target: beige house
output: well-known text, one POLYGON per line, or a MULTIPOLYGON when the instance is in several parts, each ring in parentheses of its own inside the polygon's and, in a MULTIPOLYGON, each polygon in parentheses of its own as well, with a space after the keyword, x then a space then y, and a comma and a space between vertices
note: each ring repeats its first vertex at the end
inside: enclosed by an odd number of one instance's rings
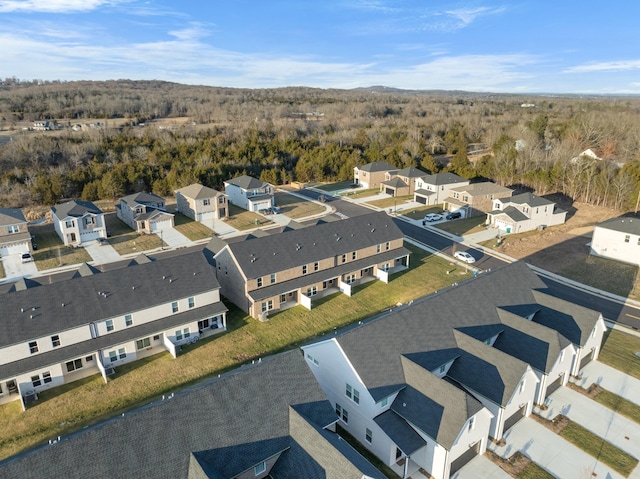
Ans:
POLYGON ((174 215, 166 211, 166 207, 164 199, 152 193, 141 192, 124 197, 120 199, 120 203, 116 207, 116 216, 137 232, 149 234, 159 232, 164 229, 168 229, 174 227, 174 215))
POLYGON ((385 181, 385 174, 390 171, 398 169, 386 162, 373 162, 365 165, 354 167, 354 183, 361 186, 366 189, 372 189, 379 188, 382 182, 385 181))
POLYGON ((463 178, 453 173, 446 172, 431 175, 427 175, 417 178, 415 182, 414 201, 427 205, 433 205, 440 204, 451 195, 451 189, 463 186, 469 185, 469 180, 463 178))
POLYGON ((257 237, 251 236, 242 241, 231 242, 221 247, 210 245, 209 249, 215 253, 214 259, 223 295, 252 317, 264 319, 271 311, 276 311, 300 304, 311 310, 313 299, 338 291, 350 296, 353 286, 372 279, 379 279, 386 283, 392 273, 408 267, 410 251, 403 246, 403 234, 388 215, 382 211, 334 222, 320 224, 299 229, 292 229, 266 236, 257 237))
POLYGON ((180 189, 175 192, 177 203, 177 211, 199 222, 210 219, 222 219, 228 217, 228 208, 226 195, 218 191, 199 184, 193 184, 180 189))
POLYGON ((491 182, 481 182, 458 187, 451 189, 450 195, 444 202, 443 209, 453 212, 460 211, 466 217, 472 217, 486 214, 493 210, 493 203, 495 199, 511 197, 514 191, 491 182))
POLYGON ((385 174, 385 181, 380 184, 380 191, 395 197, 402 196, 413 195, 415 188, 415 180, 425 175, 425 172, 413 167, 408 167, 403 169, 388 171, 385 174))
POLYGON ((11 254, 17 254, 31 251, 32 247, 31 240, 31 236, 28 230, 28 224, 21 210, 16 208, 0 208, 0 256, 7 256, 11 254))

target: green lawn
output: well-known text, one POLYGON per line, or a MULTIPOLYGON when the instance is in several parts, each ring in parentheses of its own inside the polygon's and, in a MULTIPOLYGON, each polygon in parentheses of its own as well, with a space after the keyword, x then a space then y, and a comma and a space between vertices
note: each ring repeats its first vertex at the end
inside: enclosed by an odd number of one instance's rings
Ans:
POLYGON ((436 224, 434 226, 442 230, 459 236, 483 230, 486 217, 483 216, 474 217, 447 221, 436 224))
POLYGON ((120 255, 124 255, 137 252, 142 252, 162 247, 167 245, 157 235, 153 234, 148 235, 139 233, 134 231, 114 214, 105 215, 106 225, 110 235, 108 241, 120 255))
POLYGON ((238 230, 246 230, 256 228, 262 226, 273 224, 274 223, 263 216, 259 214, 242 209, 235 205, 229 204, 229 216, 226 222, 232 227, 238 230))
POLYGON ((469 276, 460 267, 447 276, 446 271, 451 267, 448 262, 408 245, 412 253, 410 260, 411 268, 393 275, 388 286, 378 280, 355 287, 352 298, 339 294, 314 301, 311 312, 300 306, 273 315, 268 322, 256 321, 225 301, 229 308, 227 332, 201 340, 197 344, 182 347, 183 352, 175 360, 166 352, 118 367, 116 375, 105 385, 98 375, 41 393, 40 400, 23 413, 17 401, 0 406, 0 460, 53 438, 80 429, 86 425, 107 418, 170 392, 226 371, 252 359, 296 347, 314 338, 318 338, 343 326, 373 315, 388 308, 443 288, 469 276))
POLYGON ((38 245, 38 249, 32 253, 37 269, 41 271, 63 266, 92 261, 91 257, 84 248, 74 248, 64 245, 58 234, 54 231, 43 231, 41 230, 34 233, 34 242, 38 245))
POLYGON ((596 288, 601 289, 626 298, 640 298, 640 269, 636 266, 604 258, 600 258, 585 254, 584 260, 575 262, 569 266, 559 271, 561 275, 596 288))
POLYGON ((380 208, 391 208, 401 205, 408 200, 412 200, 414 195, 407 195, 405 196, 401 196, 388 198, 384 198, 379 200, 368 201, 367 203, 373 206, 380 208))
POLYGON ((423 219, 426 214, 433 213, 440 214, 442 211, 442 205, 433 205, 420 207, 415 208, 410 211, 405 211, 407 210, 401 212, 402 215, 415 220, 419 220, 423 219))
POLYGON ((640 424, 640 405, 627 400, 624 398, 606 390, 603 390, 593 398, 597 402, 622 415, 640 424))
POLYGON ((561 431, 560 436, 567 440, 600 461, 608 465, 626 477, 631 473, 638 463, 637 459, 622 451, 613 445, 574 422, 569 421, 568 425, 561 431))
POLYGON ((331 192, 348 189, 350 184, 352 184, 352 180, 345 180, 347 181, 335 182, 337 183, 322 184, 314 185, 313 187, 320 190, 324 191, 331 192))
POLYGON ((630 375, 640 380, 640 358, 636 356, 636 352, 640 352, 640 338, 615 330, 610 329, 605 333, 604 342, 598 360, 630 375))
POLYGON ((207 238, 211 238, 213 231, 201 223, 194 220, 180 213, 176 213, 174 219, 174 225, 176 230, 192 241, 196 241, 207 238))
POLYGON ((342 193, 341 196, 350 197, 348 198, 355 199, 369 197, 377 195, 381 191, 378 189, 352 189, 354 190, 349 190, 342 193))
POLYGON ((523 471, 519 473, 516 477, 519 479, 554 479, 554 476, 542 468, 538 464, 531 462, 525 467, 523 471))
POLYGON ((275 204, 280 210, 284 214, 290 218, 297 219, 320 214, 325 211, 325 207, 291 194, 280 192, 275 193, 275 204))
POLYGON ((3 265, 3 264, 0 260, 0 278, 2 278, 6 277, 6 274, 3 265))

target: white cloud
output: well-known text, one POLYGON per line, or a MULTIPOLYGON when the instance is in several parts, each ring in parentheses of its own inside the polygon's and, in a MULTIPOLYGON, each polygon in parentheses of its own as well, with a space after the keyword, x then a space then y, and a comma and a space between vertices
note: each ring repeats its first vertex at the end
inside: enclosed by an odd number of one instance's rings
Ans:
POLYGON ((31 13, 35 12, 54 13, 72 13, 92 11, 104 6, 112 6, 128 0, 0 0, 0 12, 22 12, 31 13))
POLYGON ((563 72, 567 73, 602 72, 611 71, 627 71, 640 69, 640 60, 628 60, 626 61, 617 61, 611 62, 591 63, 568 68, 563 72))

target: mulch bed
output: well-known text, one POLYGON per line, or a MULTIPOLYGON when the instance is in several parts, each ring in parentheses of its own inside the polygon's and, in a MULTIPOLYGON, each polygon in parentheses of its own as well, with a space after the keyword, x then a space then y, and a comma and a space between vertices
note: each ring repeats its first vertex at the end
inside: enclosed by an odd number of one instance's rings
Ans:
POLYGON ((531 460, 519 451, 515 452, 507 460, 494 453, 493 451, 487 450, 485 454, 488 458, 500 467, 500 468, 513 477, 517 477, 531 462, 531 460))

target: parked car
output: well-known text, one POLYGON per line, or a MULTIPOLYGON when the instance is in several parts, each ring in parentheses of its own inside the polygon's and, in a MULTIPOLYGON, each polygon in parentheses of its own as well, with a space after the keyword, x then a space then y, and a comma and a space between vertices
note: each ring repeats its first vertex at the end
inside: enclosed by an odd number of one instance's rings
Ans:
POLYGON ((352 189, 354 189, 360 187, 360 184, 356 183, 351 183, 350 185, 349 183, 349 188, 352 189))
POLYGON ((423 220, 423 225, 425 225, 427 221, 428 222, 433 222, 438 221, 443 219, 442 215, 434 213, 430 213, 426 215, 425 216, 423 220))
POLYGON ((458 251, 454 253, 454 257, 459 260, 471 264, 469 263, 474 263, 476 260, 472 255, 467 252, 462 251, 458 251))
POLYGON ((26 252, 21 254, 21 262, 23 263, 27 263, 33 261, 33 257, 32 256, 29 252, 26 252))
POLYGON ((101 237, 96 240, 98 245, 101 246, 107 245, 108 243, 108 241, 104 238, 101 237))
POLYGON ((462 217, 462 214, 459 212, 452 212, 446 215, 446 219, 449 220, 458 219, 462 217))

